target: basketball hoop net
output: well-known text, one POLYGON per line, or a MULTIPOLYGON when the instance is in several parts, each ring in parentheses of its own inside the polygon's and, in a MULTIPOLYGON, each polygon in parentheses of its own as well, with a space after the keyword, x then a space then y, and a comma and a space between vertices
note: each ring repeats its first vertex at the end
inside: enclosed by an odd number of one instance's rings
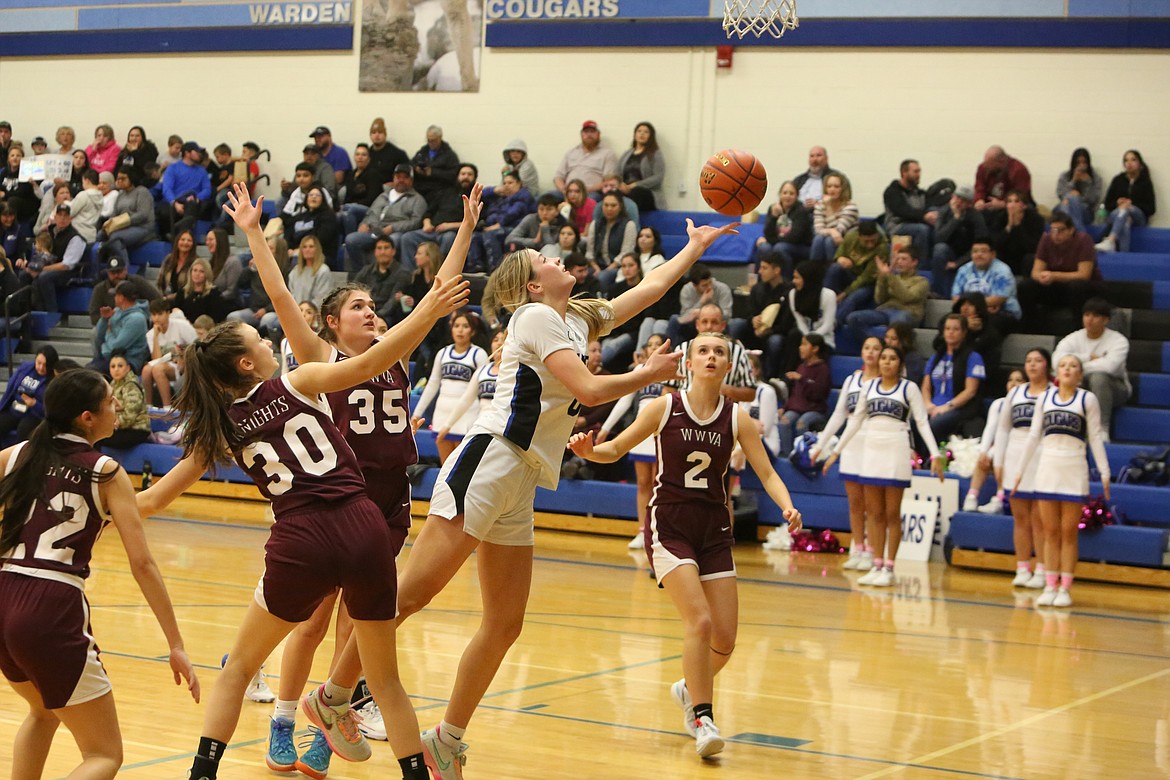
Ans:
POLYGON ((766 32, 778 39, 787 31, 795 28, 800 24, 796 14, 796 0, 724 0, 724 16, 722 28, 730 39, 733 35, 741 39, 750 33, 759 38, 766 32))

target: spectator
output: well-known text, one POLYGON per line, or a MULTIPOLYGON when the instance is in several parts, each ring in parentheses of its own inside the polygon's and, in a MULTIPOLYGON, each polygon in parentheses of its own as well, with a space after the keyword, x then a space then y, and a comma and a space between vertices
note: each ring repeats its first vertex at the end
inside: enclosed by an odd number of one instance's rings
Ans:
POLYGON ((966 292, 953 303, 952 313, 960 314, 965 320, 967 327, 964 344, 967 348, 981 355, 987 375, 996 373, 999 369, 1003 336, 989 313, 985 296, 979 292, 966 292))
POLYGON ((938 220, 938 213, 930 209, 927 202, 927 192, 920 187, 921 167, 917 160, 907 159, 900 163, 900 177, 890 183, 882 195, 885 209, 884 226, 888 235, 909 236, 920 257, 925 257, 933 243, 932 238, 933 228, 938 220))
POLYGON ((112 434, 97 445, 119 449, 127 449, 146 442, 151 432, 151 423, 143 388, 139 383, 137 377, 131 372, 129 363, 123 353, 117 351, 111 355, 108 365, 108 371, 111 378, 111 388, 117 409, 116 428, 112 434))
POLYGON ((503 174, 501 185, 484 189, 484 206, 481 218, 482 231, 481 235, 489 269, 494 269, 502 259, 506 237, 528 216, 532 215, 536 208, 536 204, 531 193, 523 187, 518 174, 513 172, 503 174))
MULTIPOLYGON (((579 180, 583 185, 583 195, 601 191, 602 179, 607 173, 619 170, 616 157, 610 149, 600 146, 601 135, 597 123, 591 119, 583 123, 580 133, 581 143, 567 151, 561 161, 554 176, 554 186, 558 192, 564 193, 569 202, 567 187, 575 180, 579 180)), ((579 229, 584 230, 584 226, 578 224, 579 229)))
POLYGON ((167 298, 172 299, 187 284, 190 267, 196 256, 196 244, 193 231, 189 229, 184 229, 176 235, 172 245, 172 250, 165 258, 159 274, 159 288, 167 298))
POLYGON ((1074 355, 1080 360, 1084 369, 1083 386, 1095 394, 1100 405, 1102 431, 1107 442, 1110 434, 1113 410, 1127 402, 1133 394, 1126 367, 1130 343, 1124 335, 1108 327, 1113 309, 1103 298, 1091 298, 1084 303, 1082 318, 1083 328, 1069 334, 1058 343, 1053 354, 1053 363, 1058 364, 1063 356, 1074 355))
POLYGON ((906 321, 898 321, 893 323, 888 327, 884 337, 884 346, 894 347, 900 350, 904 355, 903 366, 906 379, 920 387, 924 371, 925 360, 916 347, 915 329, 906 321))
MULTIPOLYGON (((560 229, 568 223, 559 213, 557 197, 549 192, 540 196, 536 202, 536 212, 523 217, 520 221, 508 234, 503 243, 508 252, 526 248, 539 250, 548 244, 557 245, 560 229)), ((571 252, 576 249, 577 238, 575 238, 571 252)), ((573 228, 574 236, 577 231, 573 228)))
POLYGON ((97 226, 102 214, 104 206, 104 196, 99 186, 99 179, 110 174, 99 174, 95 171, 89 169, 83 176, 83 189, 69 201, 72 224, 88 245, 94 243, 97 238, 97 226))
MULTIPOLYGON (((250 291, 247 307, 230 312, 226 318, 244 322, 256 328, 262 335, 268 335, 274 342, 279 343, 281 335, 278 316, 275 312, 256 266, 255 259, 251 258, 246 266, 242 270, 239 282, 240 287, 246 286, 250 291)), ((289 258, 288 247, 282 236, 273 236, 266 239, 279 267, 282 276, 287 279, 289 258)))
POLYGON ((166 203, 170 204, 170 225, 172 234, 194 226, 206 204, 210 202, 212 195, 210 177, 201 164, 202 156, 205 150, 195 142, 189 141, 181 146, 182 156, 180 162, 167 166, 162 180, 163 196, 166 203))
POLYGON ((8 203, 0 205, 0 247, 5 253, 10 262, 27 257, 32 236, 27 224, 18 222, 15 209, 8 203))
MULTIPOLYGON (((730 400, 738 403, 751 401, 755 395, 755 384, 748 352, 738 340, 731 339, 730 371, 722 387, 722 394, 730 400)), ((723 333, 727 328, 727 322, 719 306, 709 302, 701 307, 696 321, 698 333, 723 333)), ((692 379, 692 373, 685 365, 690 341, 679 344, 678 348, 683 354, 684 358, 680 360, 680 375, 684 378, 679 382, 675 382, 680 390, 688 390, 692 379)))
POLYGON ((787 373, 785 377, 790 390, 779 421, 780 455, 785 456, 791 453, 795 438, 810 430, 819 430, 824 427, 827 417, 827 399, 832 386, 830 370, 826 360, 826 345, 823 337, 816 333, 807 333, 800 339, 799 350, 800 364, 795 370, 787 373))
POLYGON ((228 203, 228 195, 235 182, 233 155, 231 147, 225 143, 219 143, 213 150, 214 163, 204 160, 211 181, 213 205, 208 215, 213 224, 218 225, 231 223, 230 217, 223 211, 223 207, 228 203))
POLYGON ((959 314, 950 314, 945 317, 940 329, 941 338, 937 343, 936 350, 927 363, 922 381, 922 391, 930 421, 930 427, 936 441, 944 441, 957 432, 964 423, 977 417, 979 410, 978 402, 981 382, 987 378, 982 356, 965 346, 967 335, 967 320, 959 314), (963 380, 962 389, 959 389, 959 378, 963 380))
POLYGON ((1020 192, 1027 204, 1033 203, 1030 173, 1022 162, 1009 156, 1001 146, 996 145, 989 148, 975 174, 975 208, 984 213, 984 218, 990 229, 995 230, 1001 228, 1006 218, 1005 210, 1007 194, 1013 190, 1020 192))
POLYGON ((733 307, 733 295, 729 286, 713 277, 709 268, 701 263, 695 263, 688 274, 688 283, 681 290, 679 296, 679 314, 671 316, 668 331, 668 337, 672 344, 679 344, 684 338, 688 340, 697 333, 695 324, 699 318, 703 306, 710 304, 718 306, 721 312, 721 322, 724 323, 731 318, 733 307))
POLYGON ((296 263, 288 273, 288 287, 295 300, 299 302, 309 301, 319 310, 324 297, 333 287, 330 269, 325 262, 324 253, 319 239, 313 235, 306 235, 301 239, 297 252, 296 263))
POLYGON ((1023 313, 1017 295, 1016 278, 1007 264, 996 258, 995 249, 987 238, 976 239, 971 250, 971 261, 960 268, 950 291, 952 302, 958 302, 960 296, 970 293, 979 293, 985 297, 988 311, 997 329, 1005 334, 1014 330, 1023 313))
POLYGON ((216 288, 211 265, 206 258, 198 257, 191 264, 187 282, 174 299, 174 307, 181 310, 189 323, 204 315, 210 316, 216 323, 223 321, 226 317, 228 306, 224 301, 220 290, 216 288))
POLYGON ((76 134, 72 127, 66 126, 60 126, 55 135, 55 140, 58 145, 57 154, 64 155, 71 155, 74 150, 74 145, 76 142, 76 134))
POLYGON ((6 157, 8 151, 11 147, 12 143, 12 129, 11 124, 7 121, 0 121, 0 153, 6 157))
POLYGON ((119 258, 124 266, 129 263, 129 251, 157 238, 155 215, 153 199, 148 190, 140 185, 135 168, 123 166, 118 171, 115 182, 118 193, 114 208, 114 217, 103 224, 103 231, 108 237, 105 246, 107 254, 119 258))
POLYGON ((1088 298, 1100 294, 1103 284, 1092 239, 1088 234, 1076 230, 1069 215, 1058 212, 1052 216, 1048 233, 1040 239, 1030 277, 1019 283, 1018 296, 1027 327, 1024 332, 1049 332, 1038 328, 1062 327, 1064 322, 1044 323, 1043 314, 1079 312, 1088 298))
POLYGON ((411 280, 410 271, 404 268, 396 259, 396 248, 388 236, 379 236, 374 246, 374 261, 360 270, 355 276, 353 281, 368 288, 373 301, 375 311, 382 312, 394 298, 408 286, 411 280))
POLYGON ((53 223, 48 232, 51 240, 51 254, 53 262, 45 264, 36 275, 34 284, 36 293, 45 311, 58 312, 57 289, 66 286, 79 269, 86 250, 86 243, 77 231, 73 228, 69 206, 61 205, 56 208, 53 223))
MULTIPOLYGON (((352 168, 346 172, 342 185, 341 206, 339 218, 343 232, 346 236, 356 231, 359 223, 366 215, 373 202, 383 191, 382 171, 372 168, 370 162, 369 145, 360 142, 354 149, 352 168)), ((405 167, 411 167, 406 162, 405 167)))
POLYGON ((392 178, 395 171, 399 165, 410 164, 410 159, 406 152, 387 140, 387 129, 383 118, 379 117, 372 121, 369 132, 370 144, 370 167, 378 173, 377 180, 382 184, 389 182, 392 178))
POLYGON ((1156 211, 1155 193, 1149 171, 1138 151, 1130 148, 1123 156, 1123 172, 1114 177, 1106 194, 1104 205, 1109 212, 1106 233, 1096 248, 1100 251, 1116 251, 1129 252, 1132 228, 1145 226, 1156 211))
POLYGON ((741 339, 754 348, 766 347, 766 340, 771 333, 787 333, 791 328, 793 323, 790 316, 781 316, 788 314, 787 300, 790 288, 785 282, 781 259, 774 255, 769 255, 761 259, 758 275, 758 280, 749 291, 748 309, 751 314, 751 335, 741 339))
POLYGON ((973 243, 978 240, 986 240, 987 229, 981 212, 973 207, 973 190, 965 185, 956 188, 950 199, 949 206, 939 212, 935 227, 934 243, 931 256, 932 292, 939 297, 949 297, 956 269, 968 262, 973 243))
MULTIPOLYGON (((585 256, 590 262, 595 274, 601 274, 603 270, 608 269, 621 255, 634 251, 636 244, 637 224, 629 218, 619 194, 609 193, 601 200, 602 216, 590 224, 585 239, 585 256)), ((599 279, 604 289, 608 288, 616 274, 616 267, 610 273, 601 275, 599 279)))
POLYGON ((19 222, 30 222, 36 214, 38 202, 36 193, 31 183, 20 179, 20 164, 24 157, 23 149, 18 146, 13 145, 7 151, 5 156, 6 162, 0 182, 0 203, 11 205, 16 210, 19 222))
POLYGON ((392 185, 378 195, 355 232, 346 235, 346 271, 351 278, 359 271, 370 264, 375 241, 379 237, 402 236, 421 227, 428 208, 426 201, 413 187, 413 168, 408 164, 401 164, 394 170, 392 185))
POLYGON ((579 179, 574 179, 569 181, 564 190, 564 201, 561 206, 561 214, 568 221, 575 225, 579 233, 584 234, 593 220, 593 215, 598 203, 587 195, 585 182, 579 179))
MULTIPOLYGON (((781 377, 795 369, 799 361, 799 346, 803 337, 810 333, 820 334, 829 350, 835 348, 834 332, 836 327, 838 299, 831 289, 823 285, 824 275, 823 265, 810 259, 798 265, 793 274, 793 283, 788 297, 789 311, 793 325, 784 335, 774 331, 768 339, 766 350, 765 373, 771 378, 781 377)), ((778 322, 785 322, 789 320, 778 318, 778 322)))
POLYGON ((295 167, 293 183, 282 181, 282 191, 289 190, 281 210, 282 218, 287 220, 306 209, 305 200, 309 191, 315 186, 322 189, 327 203, 331 209, 334 202, 331 191, 317 180, 314 166, 306 162, 301 162, 295 167))
POLYGON ((828 155, 826 149, 821 146, 815 146, 810 149, 808 156, 808 167, 806 171, 794 177, 793 182, 798 191, 798 197, 807 209, 812 211, 824 195, 824 179, 831 174, 842 174, 830 167, 828 155))
MULTIPOLYGON (((116 169, 121 149, 114 139, 114 133, 112 127, 107 124, 101 124, 95 130, 94 142, 85 149, 89 164, 89 167, 99 172, 112 172, 116 169)), ((101 369, 102 372, 108 367, 104 362, 101 369)))
POLYGON ((169 302, 160 298, 150 302, 148 306, 149 317, 153 326, 146 334, 146 342, 151 356, 141 373, 142 384, 148 404, 153 401, 153 392, 157 388, 162 407, 170 407, 172 396, 172 384, 179 376, 177 360, 184 348, 198 339, 193 326, 181 309, 173 309, 169 302))
POLYGON ((331 132, 328 127, 322 125, 316 127, 309 135, 314 141, 320 156, 332 169, 334 173, 334 178, 332 182, 328 182, 334 190, 343 184, 346 175, 352 168, 349 156, 345 149, 333 143, 331 132))
MULTIPOLYGON (((635 347, 639 344, 646 344, 654 333, 664 333, 669 321, 655 316, 662 313, 660 306, 661 300, 643 311, 642 316, 633 318, 612 330, 609 336, 602 340, 602 363, 618 372, 624 371, 635 354, 635 347)), ((618 263, 619 277, 612 287, 609 297, 612 300, 640 283, 645 275, 636 255, 628 253, 621 257, 618 263)))
POLYGON ((582 250, 580 234, 572 223, 566 223, 558 230, 556 243, 547 244, 540 249, 541 254, 551 257, 559 257, 563 260, 573 253, 581 254, 582 250))
POLYGON ((72 170, 69 183, 70 189, 70 193, 74 194, 80 191, 82 187, 82 177, 85 171, 90 169, 88 156, 84 150, 75 150, 72 155, 72 170))
POLYGON ((90 298, 89 313, 91 325, 96 326, 100 319, 110 316, 114 308, 114 290, 124 282, 131 284, 134 290, 134 300, 142 300, 151 303, 163 297, 161 291, 153 284, 141 276, 130 274, 128 266, 121 258, 115 255, 108 255, 104 264, 105 278, 96 283, 90 298))
POLYGON ((602 209, 601 202, 606 194, 613 194, 621 198, 628 217, 636 224, 640 224, 640 216, 639 209, 634 200, 622 193, 620 189, 621 181, 620 175, 614 171, 603 176, 601 191, 592 195, 597 202, 592 215, 592 222, 602 217, 602 209))
POLYGON ((115 177, 112 173, 104 172, 99 175, 97 188, 101 196, 100 215, 98 221, 99 226, 106 220, 112 217, 114 213, 114 208, 118 193, 115 186, 115 177))
POLYGON ((330 193, 330 203, 331 205, 338 190, 336 173, 330 164, 325 160, 316 144, 312 143, 304 146, 302 150, 302 161, 312 167, 314 182, 330 193))
POLYGON ((1017 276, 1026 276, 1030 274, 1038 245, 1045 232, 1045 220, 1020 192, 1008 192, 1006 203, 1006 221, 1000 230, 990 231, 993 243, 997 248, 998 255, 1013 271, 1017 276))
POLYGON ((136 374, 140 372, 149 359, 150 354, 146 339, 148 327, 147 302, 135 299, 136 287, 129 282, 122 282, 115 290, 115 305, 112 313, 99 319, 95 333, 95 356, 89 367, 103 373, 108 369, 111 356, 116 352, 121 352, 136 374))
POLYGON ((506 174, 510 171, 515 171, 523 187, 535 198, 540 193, 538 172, 536 166, 529 158, 526 143, 521 139, 514 139, 503 150, 504 165, 501 171, 501 175, 506 174))
POLYGON ((214 285, 221 295, 225 303, 232 307, 239 303, 238 288, 243 265, 238 257, 232 253, 230 241, 226 231, 221 228, 213 228, 205 238, 205 245, 210 255, 209 260, 214 285))
POLYGON ((47 151, 48 144, 43 136, 35 136, 30 144, 34 156, 39 156, 45 154, 47 151))
POLYGON ((579 253, 573 252, 563 259, 564 268, 575 278, 574 286, 571 292, 571 297, 578 297, 599 298, 603 297, 598 279, 592 274, 589 262, 579 253))
POLYGON ((859 224, 859 211, 852 199, 851 189, 847 180, 839 174, 831 173, 825 177, 823 197, 815 203, 813 221, 814 234, 810 252, 811 260, 827 261, 834 257, 849 231, 859 224))
POLYGON ((184 142, 180 135, 173 134, 168 137, 166 149, 160 152, 156 161, 162 171, 171 165, 180 162, 182 158, 182 147, 184 142))
POLYGON ((637 244, 638 258, 643 274, 647 274, 667 261, 662 252, 662 241, 660 233, 656 227, 646 226, 639 229, 636 242, 637 244))
POLYGON ((419 245, 425 241, 433 241, 439 244, 442 258, 446 256, 454 241, 463 217, 463 196, 470 195, 478 177, 478 169, 470 163, 465 163, 459 166, 455 185, 442 190, 427 200, 428 206, 423 216, 421 228, 403 234, 399 244, 399 250, 404 257, 414 257, 419 245))
POLYGON ((665 176, 665 155, 660 153, 654 126, 650 123, 644 121, 637 124, 634 131, 631 147, 624 151, 618 161, 616 169, 621 177, 620 191, 633 200, 642 213, 666 208, 666 201, 663 187, 665 176))
MULTIPOLYGON (((759 356, 753 352, 748 354, 755 383, 755 397, 749 402, 741 402, 740 405, 755 422, 760 432, 761 438, 770 457, 775 459, 782 450, 781 441, 778 429, 779 413, 779 405, 776 389, 765 378, 759 356)), ((742 465, 737 468, 742 471, 742 465)))
POLYGON ((872 307, 878 266, 873 262, 876 258, 888 258, 889 246, 886 238, 874 222, 864 222, 849 232, 837 251, 835 261, 826 274, 825 284, 838 293, 838 305, 837 318, 844 322, 854 310, 872 307))
MULTIPOLYGON (((73 191, 69 183, 62 182, 52 185, 51 190, 42 196, 40 208, 32 229, 32 236, 36 236, 47 231, 52 223, 56 206, 69 203, 73 195, 73 191)), ((26 227, 28 223, 20 223, 26 227)))
POLYGON ((1085 231, 1087 225, 1092 223, 1098 204, 1102 201, 1103 185, 1101 177, 1093 169, 1089 151, 1084 148, 1076 148, 1072 154, 1069 170, 1061 172, 1057 180, 1056 192, 1059 202, 1056 208, 1071 216, 1077 230, 1085 231))
POLYGON ((284 222, 284 230, 285 238, 289 245, 299 245, 303 238, 310 235, 316 237, 322 246, 327 263, 337 257, 339 242, 339 230, 337 218, 325 195, 326 189, 314 184, 305 195, 305 208, 284 222))
POLYGON ((891 261, 887 262, 881 257, 875 258, 877 273, 874 296, 877 307, 871 310, 858 310, 848 314, 846 322, 857 342, 862 344, 868 335, 868 329, 878 326, 887 326, 900 321, 907 322, 912 328, 922 321, 929 292, 929 285, 926 279, 918 274, 919 259, 914 245, 906 245, 894 251, 891 261))
MULTIPOLYGON (((395 295, 388 307, 379 313, 391 325, 399 323, 430 290, 441 260, 438 245, 432 241, 425 241, 419 245, 414 259, 415 267, 409 283, 400 293, 395 295)), ((415 379, 429 375, 434 357, 444 344, 450 332, 445 320, 439 319, 417 348, 414 356, 415 364, 413 375, 415 379)))
POLYGON ((132 168, 140 179, 144 176, 147 163, 156 162, 159 155, 158 148, 154 143, 147 139, 145 131, 141 126, 134 126, 129 129, 126 142, 117 158, 117 163, 112 172, 118 171, 125 167, 132 168))
POLYGON ((780 186, 778 202, 771 205, 766 213, 762 236, 756 241, 757 265, 767 257, 777 258, 785 275, 790 276, 798 262, 808 259, 813 235, 812 217, 809 210, 799 201, 797 189, 792 181, 786 181, 780 186))
POLYGON ((0 436, 6 436, 15 430, 19 441, 27 440, 35 428, 44 418, 44 394, 48 383, 54 375, 58 361, 58 355, 54 347, 46 345, 39 349, 33 360, 21 364, 7 381, 6 388, 0 400, 0 436))
POLYGON ((426 129, 426 142, 416 153, 411 162, 414 167, 414 187, 430 206, 435 205, 436 201, 444 197, 458 182, 458 175, 462 168, 459 157, 450 146, 444 141, 442 128, 436 125, 432 125, 426 129))

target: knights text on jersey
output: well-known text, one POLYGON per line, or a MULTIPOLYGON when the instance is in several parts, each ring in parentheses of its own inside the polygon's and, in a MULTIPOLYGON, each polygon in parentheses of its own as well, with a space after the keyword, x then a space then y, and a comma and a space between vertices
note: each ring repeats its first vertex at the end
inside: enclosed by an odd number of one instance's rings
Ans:
POLYGON ((650 506, 672 503, 689 503, 700 502, 722 507, 726 505, 729 461, 736 442, 738 405, 721 396, 719 406, 708 420, 698 420, 691 410, 685 393, 679 392, 673 394, 655 438, 658 463, 650 506))

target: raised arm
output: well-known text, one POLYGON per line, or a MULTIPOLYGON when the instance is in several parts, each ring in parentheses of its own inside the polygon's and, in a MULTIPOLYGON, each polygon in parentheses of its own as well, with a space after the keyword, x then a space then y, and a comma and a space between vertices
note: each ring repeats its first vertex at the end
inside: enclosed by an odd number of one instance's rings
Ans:
POLYGON ((197 703, 200 699, 200 684, 194 669, 185 651, 183 640, 166 586, 148 545, 135 501, 134 490, 127 474, 121 467, 115 466, 117 470, 113 478, 101 486, 104 503, 111 514, 127 554, 132 574, 160 626, 169 645, 169 661, 176 685, 185 678, 190 694, 197 703))
POLYGON ((245 184, 237 183, 228 194, 229 202, 223 208, 244 232, 253 255, 255 268, 280 322, 297 362, 302 365, 327 360, 332 347, 319 337, 304 320, 299 309, 299 304, 289 290, 279 266, 267 244, 260 226, 262 195, 253 206, 245 184))
POLYGON ((670 396, 662 396, 648 404, 638 415, 633 423, 614 439, 594 446, 592 432, 578 433, 571 437, 568 446, 577 455, 587 460, 604 463, 614 463, 633 448, 633 447, 658 431, 670 402, 670 396))
POLYGON ((659 299, 675 285, 715 240, 721 236, 735 233, 739 223, 728 224, 721 227, 703 226, 696 227, 688 217, 687 226, 689 241, 678 254, 652 271, 637 285, 611 301, 615 316, 615 327, 630 320, 659 299))
POLYGON ((552 353, 544 361, 548 368, 583 405, 593 407, 619 398, 628 393, 655 382, 664 382, 677 376, 678 362, 683 354, 679 351, 668 352, 670 345, 668 340, 656 350, 647 361, 643 370, 614 375, 594 375, 585 367, 577 353, 570 349, 562 349, 552 353))
POLYGON ((741 408, 736 410, 738 417, 737 441, 742 449, 748 463, 759 478, 768 495, 783 511, 783 515, 789 526, 790 531, 799 530, 802 526, 801 514, 794 505, 787 487, 776 472, 768 455, 754 421, 747 412, 741 408))

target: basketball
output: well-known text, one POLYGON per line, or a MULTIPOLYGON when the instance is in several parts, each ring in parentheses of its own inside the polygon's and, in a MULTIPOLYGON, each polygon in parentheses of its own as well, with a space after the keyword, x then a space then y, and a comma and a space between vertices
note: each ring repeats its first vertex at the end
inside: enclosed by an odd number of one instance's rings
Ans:
POLYGON ((728 149, 713 154, 705 163, 700 173, 700 191, 705 202, 715 211, 726 216, 738 217, 755 209, 765 196, 767 188, 767 178, 764 166, 753 154, 742 150, 728 149))

